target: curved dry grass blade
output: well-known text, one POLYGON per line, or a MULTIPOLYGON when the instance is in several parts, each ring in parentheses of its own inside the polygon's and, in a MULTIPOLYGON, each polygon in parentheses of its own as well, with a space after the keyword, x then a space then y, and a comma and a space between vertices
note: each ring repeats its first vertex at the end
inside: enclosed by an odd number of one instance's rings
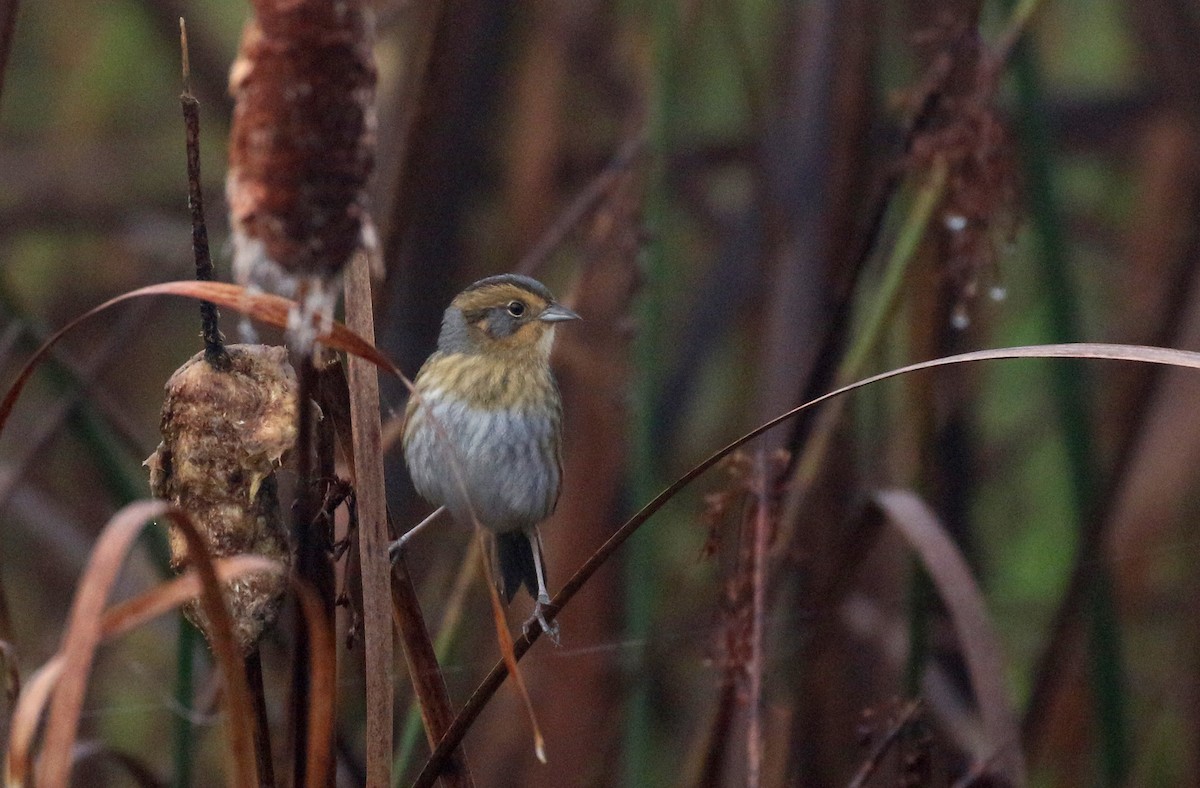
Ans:
MULTIPOLYGON (((64 658, 59 654, 48 660, 34 676, 20 697, 12 719, 6 771, 8 784, 23 784, 28 776, 33 737, 50 693, 62 672, 64 658)), ((193 568, 179 577, 162 583, 153 589, 106 610, 101 623, 101 642, 110 640, 178 607, 202 593, 203 583, 193 568)), ((245 555, 214 561, 214 570, 221 583, 249 573, 281 570, 278 563, 265 557, 245 555)))
MULTIPOLYGON (((561 610, 588 580, 637 529, 681 490, 742 445, 814 406, 872 384, 911 373, 951 365, 992 360, 1027 358, 1070 358, 1127 361, 1200 369, 1200 353, 1155 347, 1099 343, 1069 343, 1064 344, 1025 346, 975 351, 916 363, 877 374, 839 388, 807 402, 768 421, 722 448, 694 467, 661 492, 623 525, 579 568, 555 597, 552 603, 556 612, 561 610)), ((497 663, 464 705, 458 716, 427 761, 413 787, 432 785, 450 752, 457 747, 473 722, 508 674, 504 661, 497 663)), ((518 661, 542 633, 535 621, 526 634, 514 642, 514 655, 518 661)))
POLYGON ((964 655, 974 694, 992 751, 987 758, 1011 785, 1025 785, 1026 769, 1020 746, 1020 731, 1018 717, 1006 690, 1002 644, 987 612, 983 597, 965 560, 932 511, 918 496, 907 490, 890 490, 875 493, 873 503, 909 544, 924 565, 948 611, 964 655))
MULTIPOLYGON (((102 624, 102 640, 106 641, 126 633, 157 617, 173 610, 202 594, 203 580, 194 568, 189 570, 180 576, 162 583, 151 590, 112 607, 105 612, 102 624)), ((282 571, 282 566, 276 560, 256 555, 239 555, 213 560, 213 569, 221 585, 246 574, 282 571)))
POLYGON ((229 703, 228 714, 236 785, 251 786, 255 784, 255 770, 251 730, 252 708, 239 653, 233 640, 231 619, 223 598, 208 547, 187 516, 162 501, 138 501, 124 507, 109 521, 99 538, 78 587, 61 648, 62 674, 54 690, 44 737, 43 760, 39 770, 39 783, 54 786, 66 786, 70 775, 72 751, 91 667, 102 636, 103 610, 111 588, 135 539, 148 521, 169 516, 185 536, 193 565, 203 581, 201 602, 212 623, 212 647, 224 675, 229 703))
POLYGON ((326 775, 332 774, 333 752, 329 744, 333 741, 335 682, 335 648, 332 632, 323 612, 323 604, 316 592, 298 577, 293 576, 293 582, 308 629, 310 663, 308 672, 309 678, 308 732, 306 782, 308 788, 318 788, 324 785, 326 775))
POLYGON ((524 705, 532 727, 535 755, 541 764, 547 763, 544 740, 527 687, 517 665, 518 658, 515 653, 511 636, 507 626, 503 605, 500 599, 496 584, 491 576, 490 562, 486 559, 486 550, 481 542, 484 538, 481 529, 477 527, 476 539, 479 540, 479 553, 488 581, 489 598, 503 662, 514 679, 517 691, 524 705))
POLYGON ((100 741, 86 741, 76 746, 74 754, 74 762, 77 767, 86 761, 98 761, 111 763, 120 768, 128 777, 134 785, 143 788, 161 788, 166 785, 165 781, 157 777, 149 766, 140 759, 127 752, 114 749, 100 741))
MULTIPOLYGON (((280 328, 287 328, 289 315, 296 306, 294 301, 272 294, 250 291, 239 285, 210 281, 183 280, 156 284, 121 294, 93 308, 68 323, 50 336, 27 362, 0 404, 0 432, 2 432, 14 406, 28 380, 51 347, 79 324, 117 304, 139 297, 171 295, 191 298, 202 302, 207 301, 240 313, 260 322, 280 328)), ((401 379, 411 389, 411 384, 394 364, 371 344, 352 332, 341 323, 332 322, 327 331, 322 332, 317 340, 330 347, 367 360, 401 379)))
POLYGON ((55 657, 34 673, 27 683, 14 711, 11 722, 8 750, 6 754, 5 777, 7 786, 23 786, 27 784, 31 771, 31 759, 32 745, 42 711, 62 672, 63 662, 55 657))

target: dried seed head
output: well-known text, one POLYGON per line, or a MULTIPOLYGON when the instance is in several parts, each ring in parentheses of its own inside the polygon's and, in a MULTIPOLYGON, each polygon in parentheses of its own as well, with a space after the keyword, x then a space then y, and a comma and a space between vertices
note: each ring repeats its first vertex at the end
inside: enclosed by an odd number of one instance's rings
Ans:
POLYGON ((356 250, 370 245, 374 234, 369 221, 366 187, 373 165, 375 133, 374 96, 376 73, 371 47, 373 37, 369 13, 360 0, 253 0, 256 17, 247 24, 230 77, 230 90, 236 100, 231 137, 227 194, 234 240, 234 263, 239 279, 291 297, 297 293, 286 286, 297 279, 334 280, 356 250))
MULTIPOLYGON (((161 422, 162 443, 147 460, 153 494, 188 512, 217 558, 249 553, 264 555, 290 567, 289 531, 280 511, 275 472, 296 440, 297 408, 297 381, 284 348, 258 345, 228 345, 230 369, 216 370, 198 353, 175 372, 167 382, 161 422)), ((226 596, 235 624, 235 637, 244 651, 249 651, 276 617, 287 582, 285 574, 251 574, 226 585, 226 596)), ((188 547, 183 535, 171 526, 169 539, 173 567, 179 572, 189 564, 188 547)), ((185 614, 208 636, 208 621, 197 603, 185 607, 185 614)))

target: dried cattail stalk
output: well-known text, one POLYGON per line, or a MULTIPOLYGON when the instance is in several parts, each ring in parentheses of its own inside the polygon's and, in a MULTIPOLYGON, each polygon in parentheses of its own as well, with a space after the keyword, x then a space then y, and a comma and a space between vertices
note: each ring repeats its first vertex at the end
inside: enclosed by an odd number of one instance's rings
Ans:
POLYGON ((239 279, 288 296, 327 294, 331 305, 337 288, 330 286, 355 251, 375 244, 369 217, 366 185, 373 166, 375 136, 374 91, 377 76, 370 46, 373 38, 370 13, 359 0, 253 0, 256 17, 247 24, 230 77, 230 90, 236 101, 231 136, 227 193, 234 238, 234 265, 239 279))
MULTIPOLYGON (((168 500, 189 513, 217 558, 254 552, 291 566, 288 527, 280 511, 275 472, 296 440, 297 408, 297 380, 284 348, 258 345, 228 345, 229 369, 217 369, 207 362, 202 351, 179 368, 167 382, 161 422, 162 443, 147 460, 153 495, 168 500)), ((234 581, 226 586, 226 599, 234 619, 236 640, 245 652, 249 652, 278 613, 288 578, 279 574, 255 574, 234 581)), ((181 572, 189 563, 187 543, 172 527, 169 538, 173 569, 181 572)), ((198 604, 186 606, 185 614, 208 636, 208 622, 198 604)))

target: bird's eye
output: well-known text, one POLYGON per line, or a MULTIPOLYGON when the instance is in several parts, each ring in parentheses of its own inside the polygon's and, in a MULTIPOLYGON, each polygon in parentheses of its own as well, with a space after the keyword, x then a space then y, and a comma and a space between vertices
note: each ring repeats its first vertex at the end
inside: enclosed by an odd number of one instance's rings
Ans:
POLYGON ((518 300, 514 300, 507 305, 507 311, 513 318, 519 318, 523 316, 526 310, 526 305, 522 302, 518 300))

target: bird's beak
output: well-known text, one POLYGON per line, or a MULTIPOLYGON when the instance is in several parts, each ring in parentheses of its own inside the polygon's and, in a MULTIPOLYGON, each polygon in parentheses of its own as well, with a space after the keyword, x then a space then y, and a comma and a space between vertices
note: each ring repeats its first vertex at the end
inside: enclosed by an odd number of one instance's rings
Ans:
POLYGON ((582 319, 575 311, 556 303, 551 305, 541 313, 538 319, 544 322, 557 322, 582 319))

